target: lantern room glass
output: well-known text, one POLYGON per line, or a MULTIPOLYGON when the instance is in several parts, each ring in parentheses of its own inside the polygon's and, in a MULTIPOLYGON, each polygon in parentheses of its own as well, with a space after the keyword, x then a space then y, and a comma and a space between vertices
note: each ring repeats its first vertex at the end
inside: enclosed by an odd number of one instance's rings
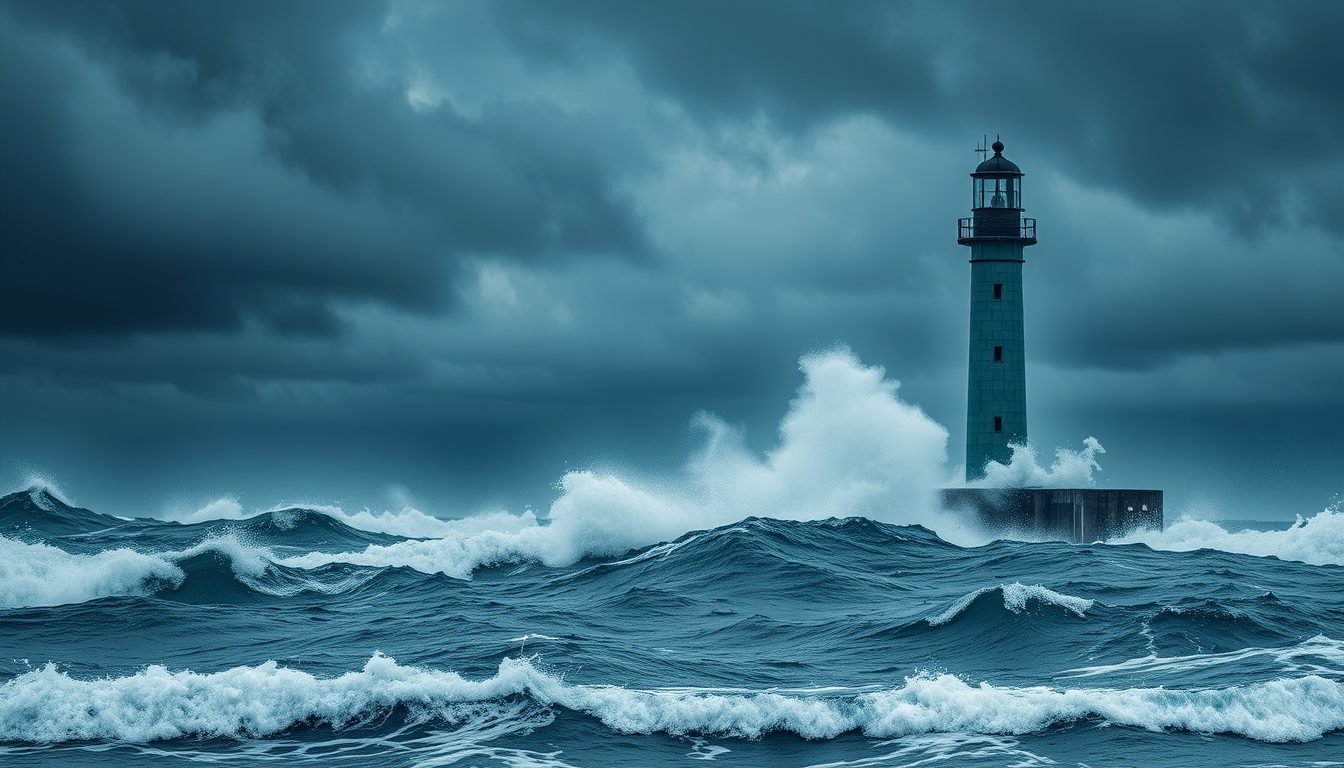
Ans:
POLYGON ((1018 209, 1022 208, 1020 193, 1021 179, 1014 177, 1002 178, 975 178, 973 192, 973 208, 1003 208, 1018 209))

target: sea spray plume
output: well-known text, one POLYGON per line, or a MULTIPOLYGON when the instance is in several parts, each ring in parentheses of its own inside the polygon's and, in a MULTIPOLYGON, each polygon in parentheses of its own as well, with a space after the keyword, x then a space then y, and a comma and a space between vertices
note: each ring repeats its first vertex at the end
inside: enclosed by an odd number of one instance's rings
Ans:
POLYGON ((747 449, 740 434, 714 415, 699 413, 692 423, 706 432, 706 443, 689 459, 680 475, 662 483, 647 483, 586 471, 569 472, 561 479, 561 495, 549 509, 549 525, 539 525, 531 515, 494 520, 505 524, 502 528, 450 533, 432 540, 370 546, 360 552, 333 554, 315 553, 281 560, 285 565, 310 567, 336 561, 375 566, 403 566, 467 579, 476 567, 533 559, 552 566, 569 565, 585 556, 610 556, 675 538, 688 531, 717 527, 751 516, 805 520, 859 515, 892 523, 918 523, 941 530, 956 526, 938 514, 934 489, 946 463, 947 431, 917 407, 898 398, 898 382, 886 379, 883 368, 865 366, 845 347, 804 356, 799 362, 805 381, 780 424, 780 444, 762 459, 747 449))
POLYGON ((1056 457, 1049 469, 1041 467, 1037 460, 1035 448, 1027 443, 1013 444, 1011 457, 1008 466, 992 460, 985 466, 985 476, 978 480, 965 483, 967 487, 1006 488, 1038 487, 1047 488, 1079 488, 1096 486, 1093 472, 1101 470, 1094 456, 1106 452, 1097 439, 1089 436, 1084 442, 1084 448, 1081 452, 1058 447, 1055 452, 1056 457))
POLYGON ((799 363, 806 380, 780 424, 780 444, 762 462, 746 449, 740 435, 714 416, 702 413, 696 421, 712 435, 705 449, 690 461, 690 480, 708 506, 722 510, 725 523, 749 515, 794 519, 814 519, 859 515, 886 522, 931 524, 937 520, 935 488, 946 462, 947 431, 918 407, 899 399, 899 381, 885 379, 884 368, 864 366, 847 348, 841 347, 803 357, 799 363))

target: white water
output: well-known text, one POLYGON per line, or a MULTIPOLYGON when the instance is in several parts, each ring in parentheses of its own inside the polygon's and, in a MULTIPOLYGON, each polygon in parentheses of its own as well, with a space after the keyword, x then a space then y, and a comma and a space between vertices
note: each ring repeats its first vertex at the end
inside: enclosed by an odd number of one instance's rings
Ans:
POLYGON ((30 544, 0 537, 0 608, 50 606, 82 602, 102 597, 121 595, 144 595, 150 590, 145 581, 157 577, 175 585, 181 583, 185 575, 178 567, 162 558, 122 548, 86 555, 72 554, 42 543, 30 544))
POLYGON ((1064 448, 1056 448, 1054 461, 1048 469, 1038 463, 1035 447, 1029 444, 1016 444, 1011 446, 1012 454, 1008 466, 991 460, 985 467, 985 477, 964 484, 969 487, 1007 488, 1022 487, 1067 488, 1093 487, 1096 483, 1092 472, 1101 470, 1095 455, 1106 453, 1096 437, 1087 437, 1084 442, 1084 450, 1074 451, 1064 448))
MULTIPOLYGON (((592 472, 570 472, 561 479, 561 494, 543 520, 529 511, 517 516, 499 511, 446 521, 409 508, 394 514, 352 513, 324 505, 316 509, 352 527, 420 539, 341 553, 310 553, 282 558, 234 540, 208 544, 228 556, 241 579, 258 579, 268 561, 306 569, 337 562, 376 567, 401 566, 465 579, 482 566, 531 560, 554 566, 569 565, 585 556, 610 556, 678 538, 687 532, 729 524, 751 515, 787 519, 861 516, 898 524, 922 524, 963 547, 985 543, 989 538, 962 519, 939 510, 934 489, 946 484, 947 430, 898 395, 899 383, 886 378, 882 368, 864 366, 846 349, 838 348, 801 358, 804 382, 779 426, 779 445, 762 457, 747 449, 740 433, 712 414, 700 413, 693 423, 705 433, 705 442, 674 477, 646 481, 592 472)), ((111 595, 139 594, 145 578, 180 579, 174 562, 186 553, 143 554, 121 549, 93 556, 69 555, 53 548, 5 542, 8 557, 0 601, 5 606, 58 604, 111 595)), ((1124 540, 1169 550, 1212 549, 1326 565, 1344 565, 1344 513, 1328 509, 1284 532, 1229 532, 1208 521, 1180 520, 1161 532, 1142 532, 1124 540)), ((1082 452, 1059 449, 1050 468, 1041 467, 1031 446, 1017 446, 1008 465, 991 464, 984 485, 1090 486, 1102 445, 1089 437, 1082 452)), ((175 518, 185 523, 248 518, 237 499, 225 497, 175 518)), ((48 480, 40 481, 48 493, 60 494, 48 480)), ((256 514, 283 514, 277 508, 256 514)))
POLYGON ((340 579, 326 580, 283 573, 270 566, 275 557, 269 549, 252 545, 233 535, 225 534, 208 538, 187 549, 149 553, 121 548, 90 554, 73 554, 43 543, 26 543, 0 536, 0 608, 42 607, 78 603, 106 597, 144 595, 164 586, 180 587, 187 576, 179 563, 198 555, 215 553, 227 560, 234 577, 250 589, 275 596, 290 596, 303 592, 337 593, 361 584, 377 574, 373 571, 345 575, 340 579))
POLYGON ((1021 613, 1027 606, 1029 599, 1062 607, 1081 617, 1095 604, 1093 600, 1059 593, 1039 585, 1024 585, 1019 582, 982 588, 960 598, 946 610, 936 616, 925 619, 932 626, 940 626, 951 621, 967 609, 977 598, 986 593, 997 590, 1002 592, 1004 608, 1014 613, 1021 613))
POLYGON ((186 736, 267 736, 298 725, 327 724, 339 728, 364 721, 401 704, 416 718, 459 722, 480 712, 480 704, 510 706, 506 698, 522 695, 543 707, 558 706, 591 715, 615 731, 630 733, 699 733, 754 737, 770 731, 789 731, 807 738, 831 738, 854 729, 881 738, 927 733, 1025 734, 1056 724, 1089 717, 1141 728, 1239 734, 1262 741, 1309 741, 1344 726, 1344 684, 1314 675, 1216 689, 999 687, 982 682, 975 686, 949 674, 909 676, 900 687, 873 691, 813 690, 643 690, 603 685, 575 685, 543 672, 524 659, 504 659, 494 677, 474 682, 448 672, 401 666, 391 659, 377 654, 360 670, 325 679, 269 662, 206 675, 151 666, 132 676, 76 681, 49 664, 0 685, 0 740, 50 743, 72 740, 107 739, 142 742, 186 736))
POLYGON ((308 567, 336 561, 375 566, 403 566, 467 579, 477 567, 521 560, 537 560, 548 565, 568 565, 586 556, 611 556, 676 538, 687 532, 729 524, 749 516, 802 520, 857 516, 901 524, 922 524, 957 542, 981 543, 984 537, 938 509, 936 492, 945 472, 947 431, 915 406, 898 398, 899 382, 886 379, 882 368, 863 366, 847 349, 835 349, 802 358, 799 365, 806 379, 780 425, 780 444, 762 458, 747 449, 740 433, 712 414, 700 413, 693 423, 706 434, 706 442, 677 476, 653 483, 584 471, 567 473, 561 481, 562 494, 549 511, 548 524, 542 525, 529 513, 516 517, 496 514, 470 531, 465 524, 429 540, 370 546, 360 552, 336 554, 315 553, 281 560, 286 565, 308 567))
POLYGON ((1336 505, 1304 520, 1300 515, 1290 529, 1278 531, 1259 531, 1253 530, 1229 531, 1211 521, 1183 517, 1160 531, 1138 532, 1112 543, 1144 543, 1155 549, 1174 551, 1190 551, 1198 549, 1211 549, 1263 557, 1270 556, 1317 565, 1344 565, 1344 512, 1336 505))
POLYGON ((295 509, 316 511, 351 527, 366 531, 410 538, 435 538, 491 530, 512 529, 525 519, 535 523, 535 517, 522 517, 504 512, 493 512, 477 514, 463 518, 446 520, 429 515, 410 507, 395 511, 374 512, 366 509, 351 513, 332 505, 301 501, 276 505, 269 508, 248 511, 234 497, 226 496, 211 501, 199 508, 189 512, 168 511, 160 519, 187 524, 221 521, 241 521, 271 514, 279 527, 285 514, 295 509))

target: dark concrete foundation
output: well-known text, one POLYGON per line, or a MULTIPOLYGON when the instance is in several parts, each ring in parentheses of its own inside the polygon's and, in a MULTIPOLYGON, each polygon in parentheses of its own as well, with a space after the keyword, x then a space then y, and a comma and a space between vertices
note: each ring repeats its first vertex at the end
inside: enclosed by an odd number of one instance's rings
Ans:
POLYGON ((966 510, 975 516, 980 524, 993 532, 1059 539, 1076 543, 1085 543, 1119 537, 1137 530, 1161 530, 1163 526, 1163 492, 1158 490, 1065 489, 1044 488, 953 488, 941 490, 942 505, 949 510, 966 510))

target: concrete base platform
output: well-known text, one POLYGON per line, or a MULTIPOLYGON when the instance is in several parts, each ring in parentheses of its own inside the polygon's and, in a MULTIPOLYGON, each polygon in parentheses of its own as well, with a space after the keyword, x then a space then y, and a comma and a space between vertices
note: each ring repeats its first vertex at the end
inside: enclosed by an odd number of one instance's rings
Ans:
POLYGON ((1136 530, 1161 530, 1163 526, 1163 492, 1159 490, 1139 490, 1028 488, 952 488, 941 490, 941 502, 949 510, 968 510, 990 531, 1010 533, 1015 532, 1032 536, 1059 539, 1076 543, 1085 543, 1119 537, 1136 530))

